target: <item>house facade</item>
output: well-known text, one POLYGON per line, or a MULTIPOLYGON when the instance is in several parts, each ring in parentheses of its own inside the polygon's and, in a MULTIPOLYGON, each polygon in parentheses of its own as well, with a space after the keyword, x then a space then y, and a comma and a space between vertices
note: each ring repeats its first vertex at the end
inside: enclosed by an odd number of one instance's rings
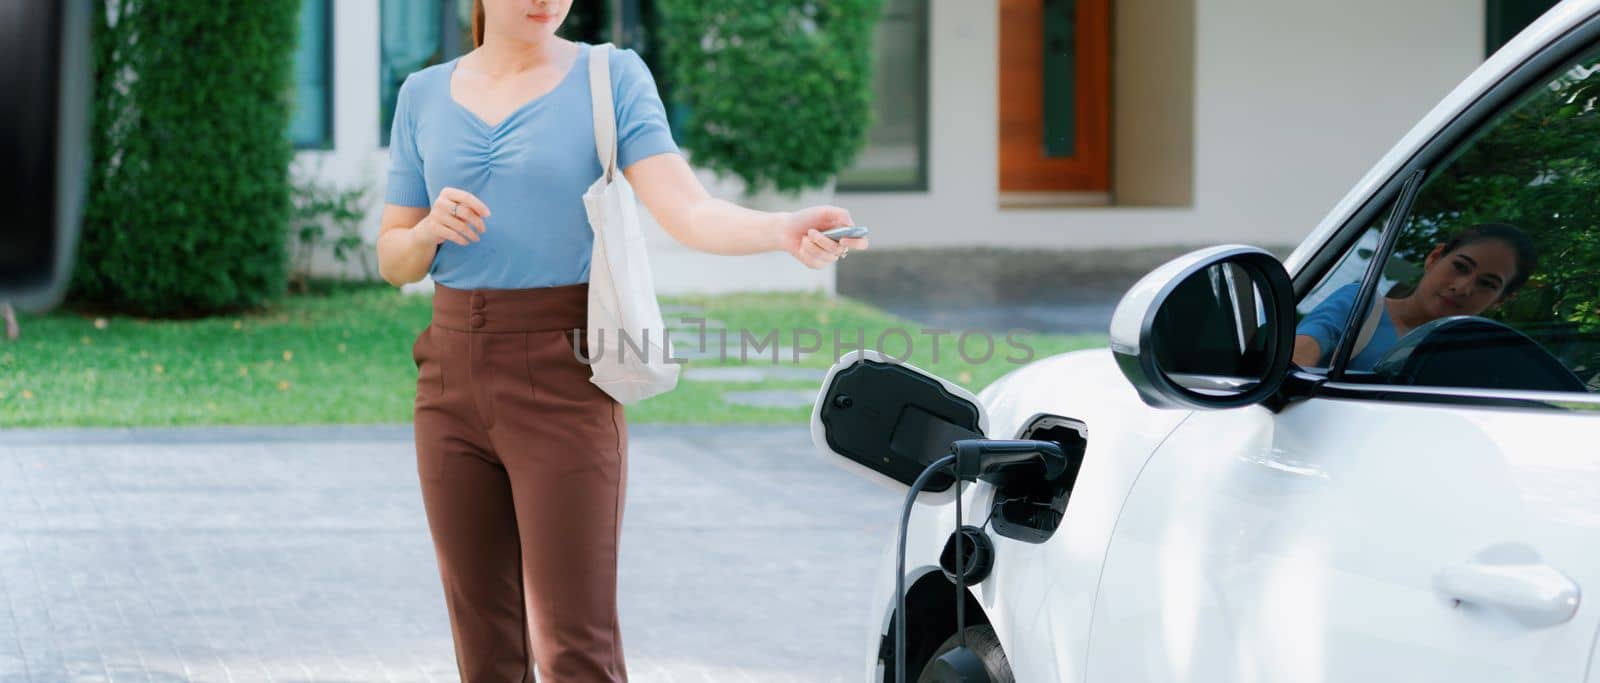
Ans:
MULTIPOLYGON (((1349 0, 1339 3, 1196 0, 887 0, 877 39, 876 122, 868 148, 823 199, 843 206, 872 231, 872 248, 827 271, 808 271, 782 254, 730 259, 691 253, 649 227, 658 286, 662 293, 800 289, 980 302, 1099 286, 1117 288, 1170 255, 1198 245, 1240 241, 1283 251, 1292 246, 1418 118, 1494 49, 1553 3, 1548 0, 1349 0)), ((302 109, 296 111, 296 174, 340 186, 364 184, 375 190, 369 232, 375 235, 387 160, 387 125, 394 89, 406 73, 461 53, 466 0, 307 0, 299 70, 302 109)), ((652 61, 650 0, 575 5, 577 37, 619 36, 652 61)))

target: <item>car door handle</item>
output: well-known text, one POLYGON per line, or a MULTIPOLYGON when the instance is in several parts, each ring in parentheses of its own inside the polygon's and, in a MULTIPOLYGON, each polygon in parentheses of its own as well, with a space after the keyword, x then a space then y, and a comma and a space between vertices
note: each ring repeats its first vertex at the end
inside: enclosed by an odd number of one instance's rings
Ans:
POLYGON ((1469 562, 1440 571, 1432 578, 1435 591, 1456 606, 1467 604, 1501 612, 1529 628, 1544 628, 1567 622, 1576 614, 1581 594, 1579 585, 1559 570, 1543 562, 1537 552, 1522 544, 1508 543, 1489 547, 1469 562))

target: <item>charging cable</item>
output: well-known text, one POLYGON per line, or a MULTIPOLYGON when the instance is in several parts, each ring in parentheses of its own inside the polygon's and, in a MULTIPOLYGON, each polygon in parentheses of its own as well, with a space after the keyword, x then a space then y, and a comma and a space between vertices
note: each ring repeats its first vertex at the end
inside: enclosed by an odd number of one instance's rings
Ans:
MULTIPOLYGON (((967 645, 965 634, 965 620, 964 607, 966 600, 967 583, 961 542, 964 534, 962 508, 961 478, 957 477, 955 484, 955 510, 954 557, 956 572, 956 584, 957 590, 955 591, 958 645, 962 649, 966 649, 967 645)), ((958 471, 960 468, 960 457, 958 454, 958 471)))
POLYGON ((904 504, 898 536, 896 566, 895 659, 895 683, 904 683, 906 642, 905 625, 905 557, 910 518, 916 498, 935 475, 951 467, 955 476, 956 529, 954 552, 957 578, 956 605, 958 643, 961 649, 966 650, 964 614, 966 583, 961 540, 962 518, 961 484, 964 479, 976 480, 987 474, 1011 467, 1043 463, 1045 480, 1053 481, 1064 474, 1067 468, 1067 459, 1059 444, 1047 441, 1016 440, 962 439, 951 443, 950 454, 940 458, 926 467, 911 485, 904 504))
POLYGON ((895 683, 905 683, 905 570, 906 538, 913 506, 917 497, 933 476, 956 464, 957 457, 954 453, 943 457, 929 465, 916 479, 908 492, 902 512, 897 549, 896 578, 896 591, 897 607, 895 615, 896 644, 895 649, 895 683))

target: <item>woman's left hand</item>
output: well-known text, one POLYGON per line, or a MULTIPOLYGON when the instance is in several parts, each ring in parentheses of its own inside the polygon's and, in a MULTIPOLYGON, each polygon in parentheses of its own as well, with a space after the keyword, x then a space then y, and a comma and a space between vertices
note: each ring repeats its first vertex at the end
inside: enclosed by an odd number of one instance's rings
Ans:
POLYGON ((837 242, 821 234, 822 231, 837 227, 853 225, 849 212, 842 208, 824 205, 810 207, 796 212, 783 214, 778 227, 778 239, 782 249, 810 268, 819 269, 845 257, 851 249, 868 249, 868 238, 846 238, 837 242))

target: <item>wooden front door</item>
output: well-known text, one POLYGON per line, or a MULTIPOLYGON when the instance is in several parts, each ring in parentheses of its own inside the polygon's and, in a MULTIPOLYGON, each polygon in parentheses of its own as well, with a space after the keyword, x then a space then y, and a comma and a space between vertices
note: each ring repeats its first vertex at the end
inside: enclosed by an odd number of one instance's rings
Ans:
POLYGON ((1001 192, 1110 192, 1110 0, 1001 0, 999 53, 1000 187, 1001 192))

